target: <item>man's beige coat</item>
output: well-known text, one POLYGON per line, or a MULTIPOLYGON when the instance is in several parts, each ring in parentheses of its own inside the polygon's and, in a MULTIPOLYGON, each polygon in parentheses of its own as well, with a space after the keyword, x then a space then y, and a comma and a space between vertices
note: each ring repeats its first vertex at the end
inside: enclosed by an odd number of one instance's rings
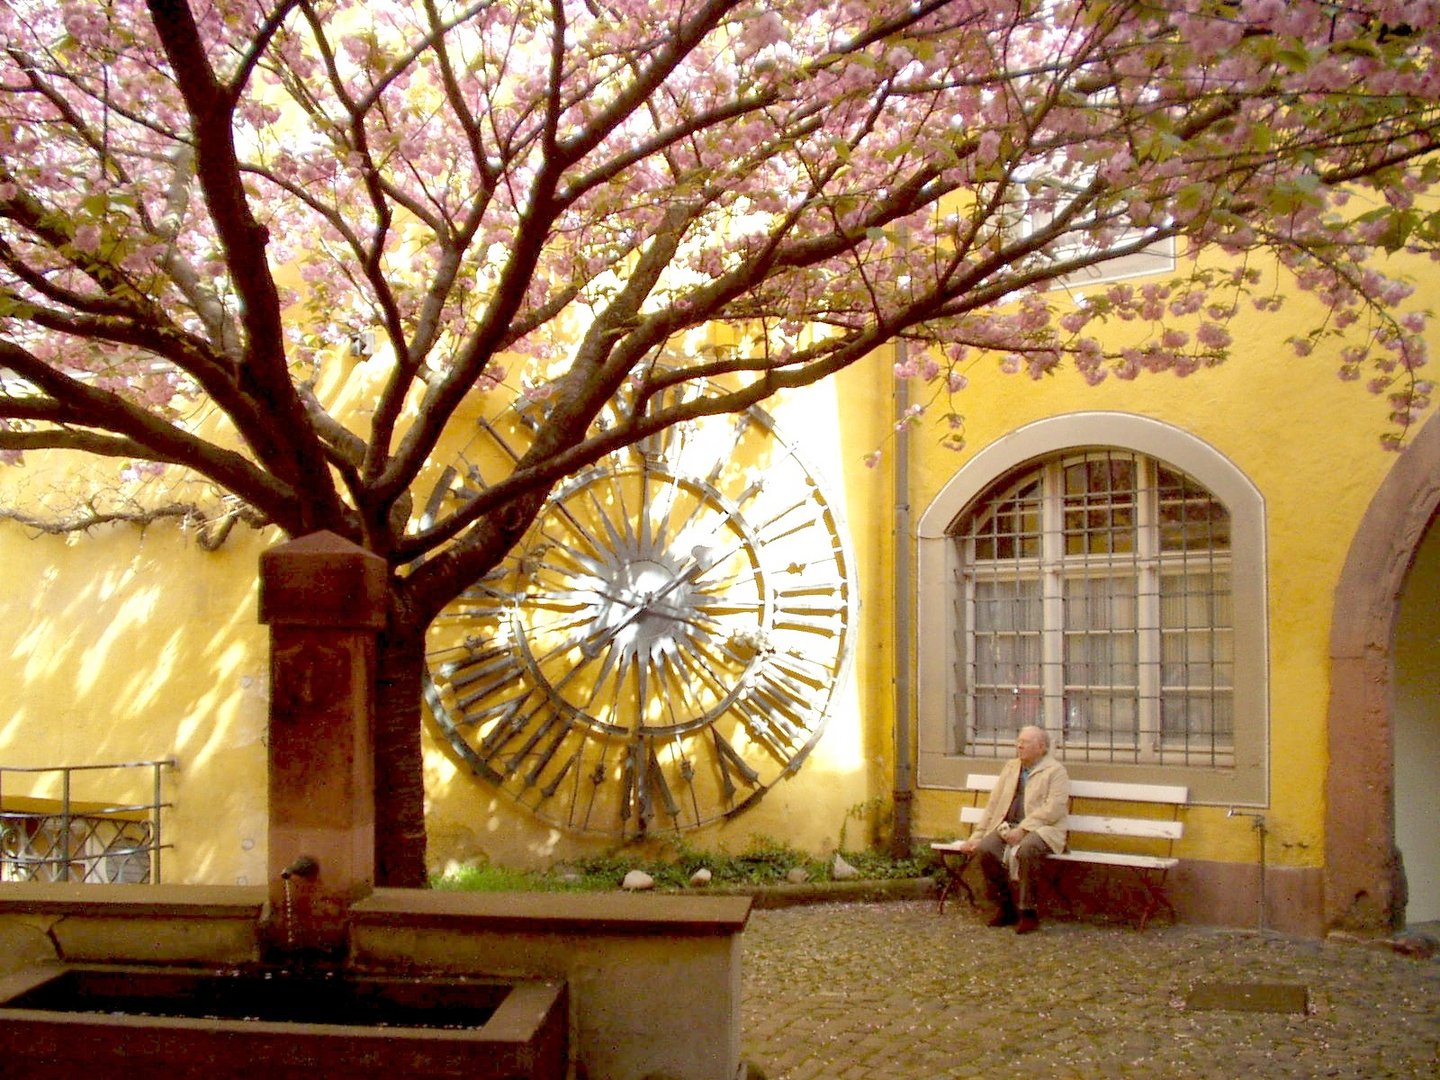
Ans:
MULTIPOLYGON (((1067 832, 1058 825, 1069 812, 1069 779, 1065 767, 1047 754, 1033 766, 1024 793, 1024 817, 1018 826, 1026 831, 1038 834, 1052 851, 1058 853, 1065 849, 1067 832)), ((972 831, 971 838, 977 840, 1000 828, 1017 787, 1021 766, 1018 758, 1012 758, 1002 768, 983 815, 972 831)))

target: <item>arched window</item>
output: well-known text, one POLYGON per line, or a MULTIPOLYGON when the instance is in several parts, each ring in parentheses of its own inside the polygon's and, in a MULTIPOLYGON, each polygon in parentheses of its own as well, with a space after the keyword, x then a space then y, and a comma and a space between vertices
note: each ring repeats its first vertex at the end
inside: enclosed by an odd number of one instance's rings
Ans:
POLYGON ((977 756, 1010 756, 1017 727, 1033 723, 1050 730, 1065 760, 1227 766, 1233 761, 1233 637, 1229 512, 1196 480, 1145 455, 1117 449, 1090 449, 1049 459, 993 486, 952 529, 957 565, 954 659, 960 699, 954 743, 977 756))
POLYGON ((1265 795, 1266 703, 1262 505, 1255 489, 1221 455, 1175 429, 1139 418, 1092 414, 1037 424, 973 460, 922 517, 920 563, 920 778, 923 786, 959 787, 967 773, 1012 755, 1016 730, 1029 723, 1048 729, 1055 753, 1083 777, 1163 780, 1189 784, 1200 801, 1262 802, 1265 795), (1112 440, 1055 443, 1102 429, 1112 440))

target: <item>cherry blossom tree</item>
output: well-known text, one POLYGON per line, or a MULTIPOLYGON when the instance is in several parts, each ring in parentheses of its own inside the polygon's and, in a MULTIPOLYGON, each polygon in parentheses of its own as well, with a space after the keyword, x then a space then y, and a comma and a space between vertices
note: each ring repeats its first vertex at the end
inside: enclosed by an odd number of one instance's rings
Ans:
POLYGON ((1068 364, 1089 381, 1167 370, 1181 375, 1225 359, 1229 319, 1242 303, 1275 308, 1297 289, 1321 297, 1329 316, 1292 339, 1393 400, 1396 435, 1429 403, 1419 318, 1402 304, 1410 286, 1386 274, 1385 252, 1436 250, 1440 219, 1425 198, 1440 166, 1440 5, 1430 0, 828 0, 5 0, 0 26, 0 450, 12 464, 35 452, 91 455, 202 480, 237 513, 296 535, 327 528, 385 558, 391 568, 389 620, 379 648, 377 751, 380 881, 413 886, 425 880, 420 695, 426 628, 448 602, 504 559, 562 477, 678 422, 737 410, 832 374, 900 338, 912 358, 896 373, 929 386, 914 398, 962 431, 951 397, 977 361, 1039 376, 1068 364), (438 449, 477 399, 491 414, 519 399, 531 404, 533 435, 508 472, 437 504, 423 488, 438 449), (371 341, 378 388, 360 417, 328 400, 322 387, 355 338, 371 341), (1055 286, 1173 246, 1175 263, 1142 284, 1087 285, 1083 299, 1055 286), (1291 284, 1278 290, 1260 270, 1277 260, 1291 284))

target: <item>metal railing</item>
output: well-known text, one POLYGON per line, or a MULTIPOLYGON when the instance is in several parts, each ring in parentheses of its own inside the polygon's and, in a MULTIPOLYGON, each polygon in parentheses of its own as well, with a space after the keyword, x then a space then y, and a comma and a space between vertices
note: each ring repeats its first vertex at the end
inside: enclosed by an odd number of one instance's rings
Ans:
MULTIPOLYGON (((161 851, 170 845, 162 842, 162 811, 173 805, 162 798, 162 769, 175 767, 175 758, 161 760, 74 766, 21 767, 0 765, 0 881, 75 881, 95 883, 159 883, 161 879, 161 851), (151 769, 151 802, 95 806, 90 799, 78 810, 71 797, 75 772, 151 769), (60 773, 61 793, 58 808, 5 809, 3 780, 7 774, 51 774, 60 773)), ((46 803, 55 800, 31 798, 29 802, 46 803)))

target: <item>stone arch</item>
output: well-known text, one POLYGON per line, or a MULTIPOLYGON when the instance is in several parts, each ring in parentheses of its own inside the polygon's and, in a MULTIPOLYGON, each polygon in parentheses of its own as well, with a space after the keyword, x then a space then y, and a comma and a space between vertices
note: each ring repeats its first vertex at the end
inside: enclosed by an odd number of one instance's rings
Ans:
POLYGON ((1402 589, 1420 544, 1440 505, 1440 418, 1429 419, 1380 485, 1357 531, 1336 588, 1330 644, 1331 690, 1327 721, 1329 762, 1326 785, 1325 923, 1327 928, 1377 933, 1392 931, 1403 914, 1398 885, 1398 861, 1395 849, 1393 729, 1392 709, 1396 626, 1402 589))

